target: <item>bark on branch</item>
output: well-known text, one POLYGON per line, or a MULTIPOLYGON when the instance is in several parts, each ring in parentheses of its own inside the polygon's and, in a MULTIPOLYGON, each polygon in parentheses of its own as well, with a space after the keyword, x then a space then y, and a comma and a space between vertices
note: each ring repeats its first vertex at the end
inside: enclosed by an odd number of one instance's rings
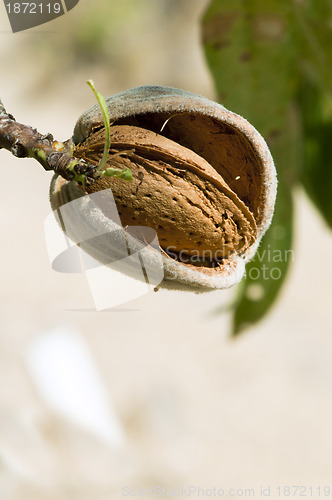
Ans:
POLYGON ((42 135, 35 129, 30 126, 18 123, 13 116, 7 113, 0 98, 0 147, 8 150, 15 156, 21 158, 34 158, 42 165, 45 170, 52 170, 67 180, 72 180, 81 185, 90 185, 103 174, 97 170, 96 165, 90 164, 83 160, 74 157, 64 152, 59 151, 55 148, 56 142, 51 134, 42 135))

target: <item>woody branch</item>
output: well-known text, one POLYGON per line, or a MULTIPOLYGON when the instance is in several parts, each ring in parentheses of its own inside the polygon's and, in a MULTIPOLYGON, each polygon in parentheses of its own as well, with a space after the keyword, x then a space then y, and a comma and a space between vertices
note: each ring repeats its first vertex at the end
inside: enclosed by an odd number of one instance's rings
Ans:
POLYGON ((89 164, 82 159, 78 159, 64 152, 58 151, 54 146, 55 142, 51 133, 41 135, 36 129, 29 126, 18 123, 12 115, 8 114, 0 98, 0 148, 6 149, 19 158, 34 158, 42 165, 45 170, 52 170, 67 180, 73 180, 79 184, 84 185, 92 184, 100 175, 95 165, 89 164))

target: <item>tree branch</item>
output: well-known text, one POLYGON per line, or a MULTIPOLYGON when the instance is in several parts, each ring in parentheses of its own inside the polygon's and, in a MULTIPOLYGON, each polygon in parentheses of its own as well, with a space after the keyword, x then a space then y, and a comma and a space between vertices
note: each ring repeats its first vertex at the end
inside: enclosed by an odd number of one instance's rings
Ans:
POLYGON ((105 174, 97 170, 97 166, 89 163, 82 159, 78 159, 65 152, 59 151, 55 148, 56 142, 51 134, 42 135, 35 129, 29 126, 18 123, 12 115, 8 114, 0 98, 0 147, 8 150, 15 156, 19 158, 34 158, 42 165, 45 170, 52 170, 67 180, 72 180, 81 185, 89 185, 105 174))

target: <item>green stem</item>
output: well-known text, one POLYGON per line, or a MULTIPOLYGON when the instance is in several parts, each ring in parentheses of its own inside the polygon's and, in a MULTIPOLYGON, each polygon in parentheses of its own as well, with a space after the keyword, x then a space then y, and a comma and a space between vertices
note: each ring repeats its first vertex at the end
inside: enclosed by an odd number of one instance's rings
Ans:
POLYGON ((95 94, 97 100, 101 110, 103 117, 105 129, 105 141, 103 155, 101 159, 97 168, 98 171, 103 171, 106 164, 109 152, 110 146, 110 118, 108 108, 105 99, 103 95, 97 91, 92 80, 88 80, 87 83, 95 94))

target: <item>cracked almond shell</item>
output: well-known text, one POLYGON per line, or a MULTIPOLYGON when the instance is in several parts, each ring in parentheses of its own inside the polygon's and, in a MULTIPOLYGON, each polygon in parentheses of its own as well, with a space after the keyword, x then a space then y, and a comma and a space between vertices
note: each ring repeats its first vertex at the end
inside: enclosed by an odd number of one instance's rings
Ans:
MULTIPOLYGON (((107 164, 119 168, 130 168, 133 174, 133 181, 129 182, 111 177, 99 179, 86 192, 74 183, 55 176, 51 184, 51 205, 55 209, 85 194, 111 188, 123 226, 148 226, 156 231, 161 249, 164 278, 161 287, 199 290, 227 288, 239 282, 244 273, 245 263, 252 258, 272 218, 276 194, 276 174, 272 158, 264 139, 244 118, 205 98, 182 90, 167 87, 143 86, 120 93, 107 99, 111 123, 111 148, 107 164)), ((117 224, 109 216, 105 199, 100 207, 93 206, 88 202, 82 203, 69 235, 76 241, 90 240, 84 249, 103 264, 116 252, 113 243, 102 245, 91 243, 91 230, 100 234, 111 230, 117 224)), ((75 146, 74 155, 97 165, 103 152, 104 138, 103 120, 99 106, 95 104, 78 119, 70 144, 75 146)), ((157 265, 156 250, 149 248, 144 255, 157 265)), ((132 243, 139 250, 141 243, 134 237, 132 243)))

